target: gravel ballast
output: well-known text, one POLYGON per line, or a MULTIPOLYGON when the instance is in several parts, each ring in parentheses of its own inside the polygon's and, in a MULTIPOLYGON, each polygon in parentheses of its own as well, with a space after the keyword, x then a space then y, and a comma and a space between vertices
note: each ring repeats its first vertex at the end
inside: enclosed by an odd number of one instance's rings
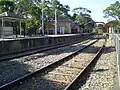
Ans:
POLYGON ((103 52, 96 65, 90 75, 90 76, 86 82, 79 90, 115 90, 113 89, 116 85, 117 75, 117 65, 116 56, 116 52, 114 46, 114 45, 111 40, 107 40, 106 47, 104 47, 103 52))
POLYGON ((80 42, 79 44, 75 44, 68 46, 52 50, 44 52, 45 53, 39 53, 23 57, 19 58, 6 61, 0 62, 0 85, 2 85, 13 80, 26 74, 29 73, 33 72, 43 67, 44 66, 45 66, 58 60, 72 53, 81 48, 88 44, 87 42, 85 45, 85 43, 81 45, 80 42))
POLYGON ((69 84, 82 69, 89 63, 96 53, 100 48, 103 44, 103 40, 100 40, 100 41, 89 47, 82 52, 80 53, 76 56, 71 59, 58 67, 49 72, 46 71, 46 74, 42 74, 40 73, 31 78, 27 80, 26 79, 24 83, 23 81, 20 85, 18 85, 9 90, 63 90, 63 86, 65 89, 65 86, 69 84))

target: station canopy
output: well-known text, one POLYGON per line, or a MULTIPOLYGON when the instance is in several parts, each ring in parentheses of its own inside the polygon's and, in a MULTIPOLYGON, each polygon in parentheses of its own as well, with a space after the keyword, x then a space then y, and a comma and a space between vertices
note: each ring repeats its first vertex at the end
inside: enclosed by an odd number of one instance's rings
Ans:
POLYGON ((10 12, 5 12, 0 14, 0 18, 13 19, 23 19, 25 18, 21 15, 18 15, 14 13, 10 12))
MULTIPOLYGON (((21 15, 16 14, 11 12, 3 12, 5 13, 1 13, 0 16, 0 27, 4 27, 2 28, 0 28, 0 38, 3 37, 4 39, 5 36, 9 36, 14 35, 14 31, 15 32, 19 32, 20 38, 22 34, 22 24, 24 21, 24 17, 21 15), (18 28, 18 29, 15 28, 19 27, 18 28), (10 28, 5 28, 8 27, 10 28), (13 25, 14 23, 14 27, 13 25)), ((17 37, 17 33, 16 34, 17 37)))

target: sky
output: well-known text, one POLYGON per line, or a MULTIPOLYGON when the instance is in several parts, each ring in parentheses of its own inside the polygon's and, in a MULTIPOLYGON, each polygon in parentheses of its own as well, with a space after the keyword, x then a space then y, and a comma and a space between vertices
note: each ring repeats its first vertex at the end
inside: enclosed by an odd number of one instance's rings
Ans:
POLYGON ((120 0, 58 0, 64 5, 69 5, 71 10, 70 12, 72 15, 72 9, 78 7, 83 7, 88 9, 91 10, 92 14, 91 12, 91 15, 94 21, 100 21, 107 22, 108 19, 106 19, 102 16, 104 16, 103 11, 105 9, 111 4, 115 3, 115 1, 120 1, 120 0))

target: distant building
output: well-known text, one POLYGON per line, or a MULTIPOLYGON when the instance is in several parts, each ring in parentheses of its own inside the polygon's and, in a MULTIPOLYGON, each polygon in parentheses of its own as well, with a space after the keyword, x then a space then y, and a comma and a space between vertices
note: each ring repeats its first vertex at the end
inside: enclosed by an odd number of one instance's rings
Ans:
MULTIPOLYGON (((113 33, 113 29, 116 24, 118 24, 118 21, 114 20, 112 21, 110 21, 105 24, 105 26, 107 30, 105 32, 110 34, 113 33)), ((120 32, 115 32, 118 33, 120 32)))
POLYGON ((110 21, 106 23, 104 27, 106 28, 104 31, 105 34, 106 32, 109 36, 109 39, 112 39, 112 35, 115 33, 120 33, 119 30, 115 30, 115 25, 119 24, 118 23, 118 21, 114 20, 112 21, 110 21))
POLYGON ((72 28, 71 33, 75 34, 79 33, 83 33, 84 31, 84 25, 82 25, 79 23, 73 22, 71 28, 71 30, 72 28))
POLYGON ((25 33, 25 28, 24 30, 25 26, 24 21, 22 20, 24 20, 23 16, 17 15, 13 13, 9 12, 5 12, 1 14, 0 15, 0 37, 2 38, 6 37, 10 37, 14 35, 17 37, 17 35, 21 35, 25 33))
MULTIPOLYGON (((72 21, 70 19, 64 18, 58 18, 57 21, 57 34, 70 34, 71 33, 71 29, 72 21)), ((46 23, 45 26, 45 34, 55 34, 55 21, 51 21, 53 22, 46 23)))

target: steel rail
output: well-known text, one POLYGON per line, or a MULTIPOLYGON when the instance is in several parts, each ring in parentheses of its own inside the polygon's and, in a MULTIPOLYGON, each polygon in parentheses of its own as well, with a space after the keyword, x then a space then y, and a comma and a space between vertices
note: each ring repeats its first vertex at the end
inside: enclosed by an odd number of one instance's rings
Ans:
POLYGON ((75 77, 69 85, 67 85, 67 87, 63 90, 77 90, 76 87, 78 83, 79 80, 83 80, 80 78, 84 77, 85 74, 86 76, 86 73, 89 69, 90 71, 91 66, 96 63, 94 62, 97 62, 99 56, 100 57, 101 54, 104 47, 106 43, 106 39, 105 38, 105 42, 104 42, 102 47, 101 47, 93 58, 81 72, 75 77))
POLYGON ((98 39, 94 41, 88 45, 82 48, 67 56, 59 60, 58 60, 55 62, 46 66, 45 66, 38 70, 32 73, 27 74, 10 82, 5 84, 1 86, 0 85, 0 90, 5 90, 10 87, 14 86, 23 81, 33 76, 38 73, 43 72, 47 69, 54 65, 58 64, 63 61, 65 60, 66 61, 73 57, 74 56, 78 54, 78 52, 80 52, 84 50, 86 48, 92 45, 96 42, 98 41, 98 39))

